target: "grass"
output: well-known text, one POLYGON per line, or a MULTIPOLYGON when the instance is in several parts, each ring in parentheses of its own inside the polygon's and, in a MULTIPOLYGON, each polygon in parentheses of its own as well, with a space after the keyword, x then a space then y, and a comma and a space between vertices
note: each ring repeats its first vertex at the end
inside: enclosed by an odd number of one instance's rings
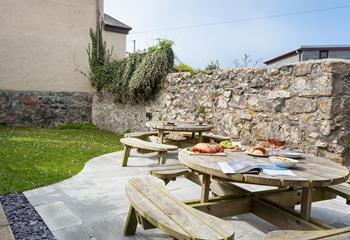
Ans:
POLYGON ((121 136, 89 126, 85 127, 73 126, 73 130, 67 126, 62 126, 58 128, 40 128, 42 129, 10 127, 0 126, 0 194, 4 194, 17 191, 20 192, 60 181, 70 177, 81 171, 87 161, 94 157, 107 153, 121 150, 122 146, 119 140, 121 136))

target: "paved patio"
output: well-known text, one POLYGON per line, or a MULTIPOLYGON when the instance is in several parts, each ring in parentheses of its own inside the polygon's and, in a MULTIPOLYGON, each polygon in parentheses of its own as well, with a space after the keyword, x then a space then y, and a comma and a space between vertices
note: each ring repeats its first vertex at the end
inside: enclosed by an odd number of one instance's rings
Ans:
MULTIPOLYGON (((124 186, 127 181, 134 176, 147 175, 151 164, 158 163, 154 154, 141 155, 132 151, 128 167, 121 168, 121 152, 107 154, 90 160, 79 174, 62 182, 30 191, 24 193, 28 199, 38 212, 58 240, 85 240, 89 239, 104 240, 137 239, 164 239, 169 237, 156 229, 146 231, 138 227, 136 236, 128 237, 123 237, 123 229, 128 209, 128 201, 124 192, 124 186)), ((315 203, 314 202, 312 216, 336 227, 350 226, 350 206, 345 205, 345 200, 341 198, 315 203)), ((232 222, 236 230, 236 239, 255 240, 263 239, 267 232, 277 229, 276 227, 250 214, 244 214, 236 217, 226 218, 226 220, 232 222)), ((179 177, 177 181, 169 183, 167 187, 175 196, 182 200, 200 198, 200 187, 184 178, 179 177)), ((168 155, 168 163, 176 163, 177 152, 168 155)))

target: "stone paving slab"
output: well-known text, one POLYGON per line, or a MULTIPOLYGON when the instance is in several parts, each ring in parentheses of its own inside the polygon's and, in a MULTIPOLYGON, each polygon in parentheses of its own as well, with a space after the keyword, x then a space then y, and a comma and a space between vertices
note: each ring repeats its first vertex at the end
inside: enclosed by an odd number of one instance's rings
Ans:
POLYGON ((48 227, 51 231, 55 231, 69 227, 73 226, 80 225, 83 223, 81 219, 76 215, 66 206, 64 202, 60 201, 61 202, 56 202, 39 206, 35 208, 37 212, 38 212, 40 216, 46 216, 45 222, 48 227))
MULTIPOLYGON (((148 239, 169 239, 167 235, 157 229, 145 230, 138 226, 135 236, 123 237, 123 229, 129 206, 124 187, 129 179, 136 176, 148 175, 149 168, 157 162, 157 157, 154 153, 142 155, 132 151, 127 167, 121 167, 122 152, 107 154, 93 159, 88 162, 80 173, 67 180, 45 187, 25 192, 26 197, 34 205, 45 222, 58 240, 112 240, 131 239, 135 240, 148 239), (62 223, 66 219, 69 223, 62 223)), ((224 219, 233 223, 236 230, 236 239, 247 240, 262 240, 269 231, 277 230, 276 227, 252 214, 246 214, 224 219)), ((339 226, 350 223, 350 207, 345 204, 345 200, 341 198, 313 204, 312 216, 330 223, 334 226, 339 226)), ((166 186, 173 195, 182 200, 199 198, 201 190, 199 186, 181 177, 166 186)), ((168 163, 177 163, 177 153, 168 153, 168 163)), ((254 185, 246 185, 250 190, 254 189, 254 185)))
POLYGON ((11 230, 10 226, 8 222, 5 214, 2 207, 1 202, 0 204, 0 240, 15 240, 15 239, 11 230))

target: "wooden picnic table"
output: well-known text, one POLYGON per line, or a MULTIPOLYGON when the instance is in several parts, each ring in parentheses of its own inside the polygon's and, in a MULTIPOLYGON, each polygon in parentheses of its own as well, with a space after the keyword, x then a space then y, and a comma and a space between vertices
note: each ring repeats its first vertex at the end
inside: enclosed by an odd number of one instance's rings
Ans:
POLYGON ((198 133, 198 138, 199 142, 202 142, 202 133, 204 132, 208 132, 212 130, 214 126, 209 124, 200 124, 184 122, 175 122, 175 124, 167 124, 166 122, 160 121, 151 121, 146 124, 148 128, 149 127, 157 130, 160 143, 164 143, 164 138, 165 132, 191 132, 193 137, 194 137, 195 133, 198 133))
MULTIPOLYGON (((311 205, 313 201, 317 201, 335 198, 321 189, 324 187, 334 185, 344 182, 349 178, 349 170, 345 167, 328 159, 305 154, 296 167, 290 170, 297 176, 273 176, 262 173, 258 174, 224 174, 219 167, 218 162, 225 162, 239 160, 249 155, 243 152, 233 152, 225 151, 226 156, 215 156, 191 155, 184 149, 179 152, 179 160, 195 173, 201 176, 202 193, 200 201, 201 204, 210 203, 209 194, 214 181, 232 186, 233 191, 240 195, 243 199, 237 199, 237 196, 234 197, 235 204, 231 203, 232 211, 227 210, 227 205, 224 213, 218 213, 212 212, 212 214, 222 216, 222 214, 251 212, 283 228, 300 230, 328 229, 329 227, 310 219, 311 205), (278 187, 276 190, 253 193, 241 188, 233 183, 245 183, 278 187), (300 203, 302 208, 299 213, 294 210, 294 206, 300 203)), ((269 158, 255 157, 249 157, 256 162, 269 162, 269 158)), ((221 211, 219 204, 215 209, 221 211)))

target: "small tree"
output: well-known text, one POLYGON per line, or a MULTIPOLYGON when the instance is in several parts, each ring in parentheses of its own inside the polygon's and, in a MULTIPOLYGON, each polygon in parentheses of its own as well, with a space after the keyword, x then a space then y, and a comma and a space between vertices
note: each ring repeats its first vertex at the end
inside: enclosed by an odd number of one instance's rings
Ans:
POLYGON ((235 68, 250 67, 256 67, 261 64, 261 60, 253 60, 249 54, 244 54, 242 58, 240 59, 234 59, 233 62, 235 68))
POLYGON ((206 70, 216 70, 220 69, 220 65, 218 60, 215 61, 215 62, 211 60, 207 65, 205 69, 206 70))
MULTIPOLYGON (((106 49, 106 44, 103 40, 102 34, 99 34, 99 40, 100 44, 99 45, 99 49, 97 49, 97 42, 96 31, 90 28, 90 32, 91 44, 89 43, 87 50, 86 49, 88 55, 91 72, 94 73, 99 70, 97 69, 102 66, 106 63, 106 54, 107 56, 106 49), (98 57, 97 56, 97 51, 99 52, 98 57)), ((101 26, 100 32, 102 32, 102 28, 101 26)))

